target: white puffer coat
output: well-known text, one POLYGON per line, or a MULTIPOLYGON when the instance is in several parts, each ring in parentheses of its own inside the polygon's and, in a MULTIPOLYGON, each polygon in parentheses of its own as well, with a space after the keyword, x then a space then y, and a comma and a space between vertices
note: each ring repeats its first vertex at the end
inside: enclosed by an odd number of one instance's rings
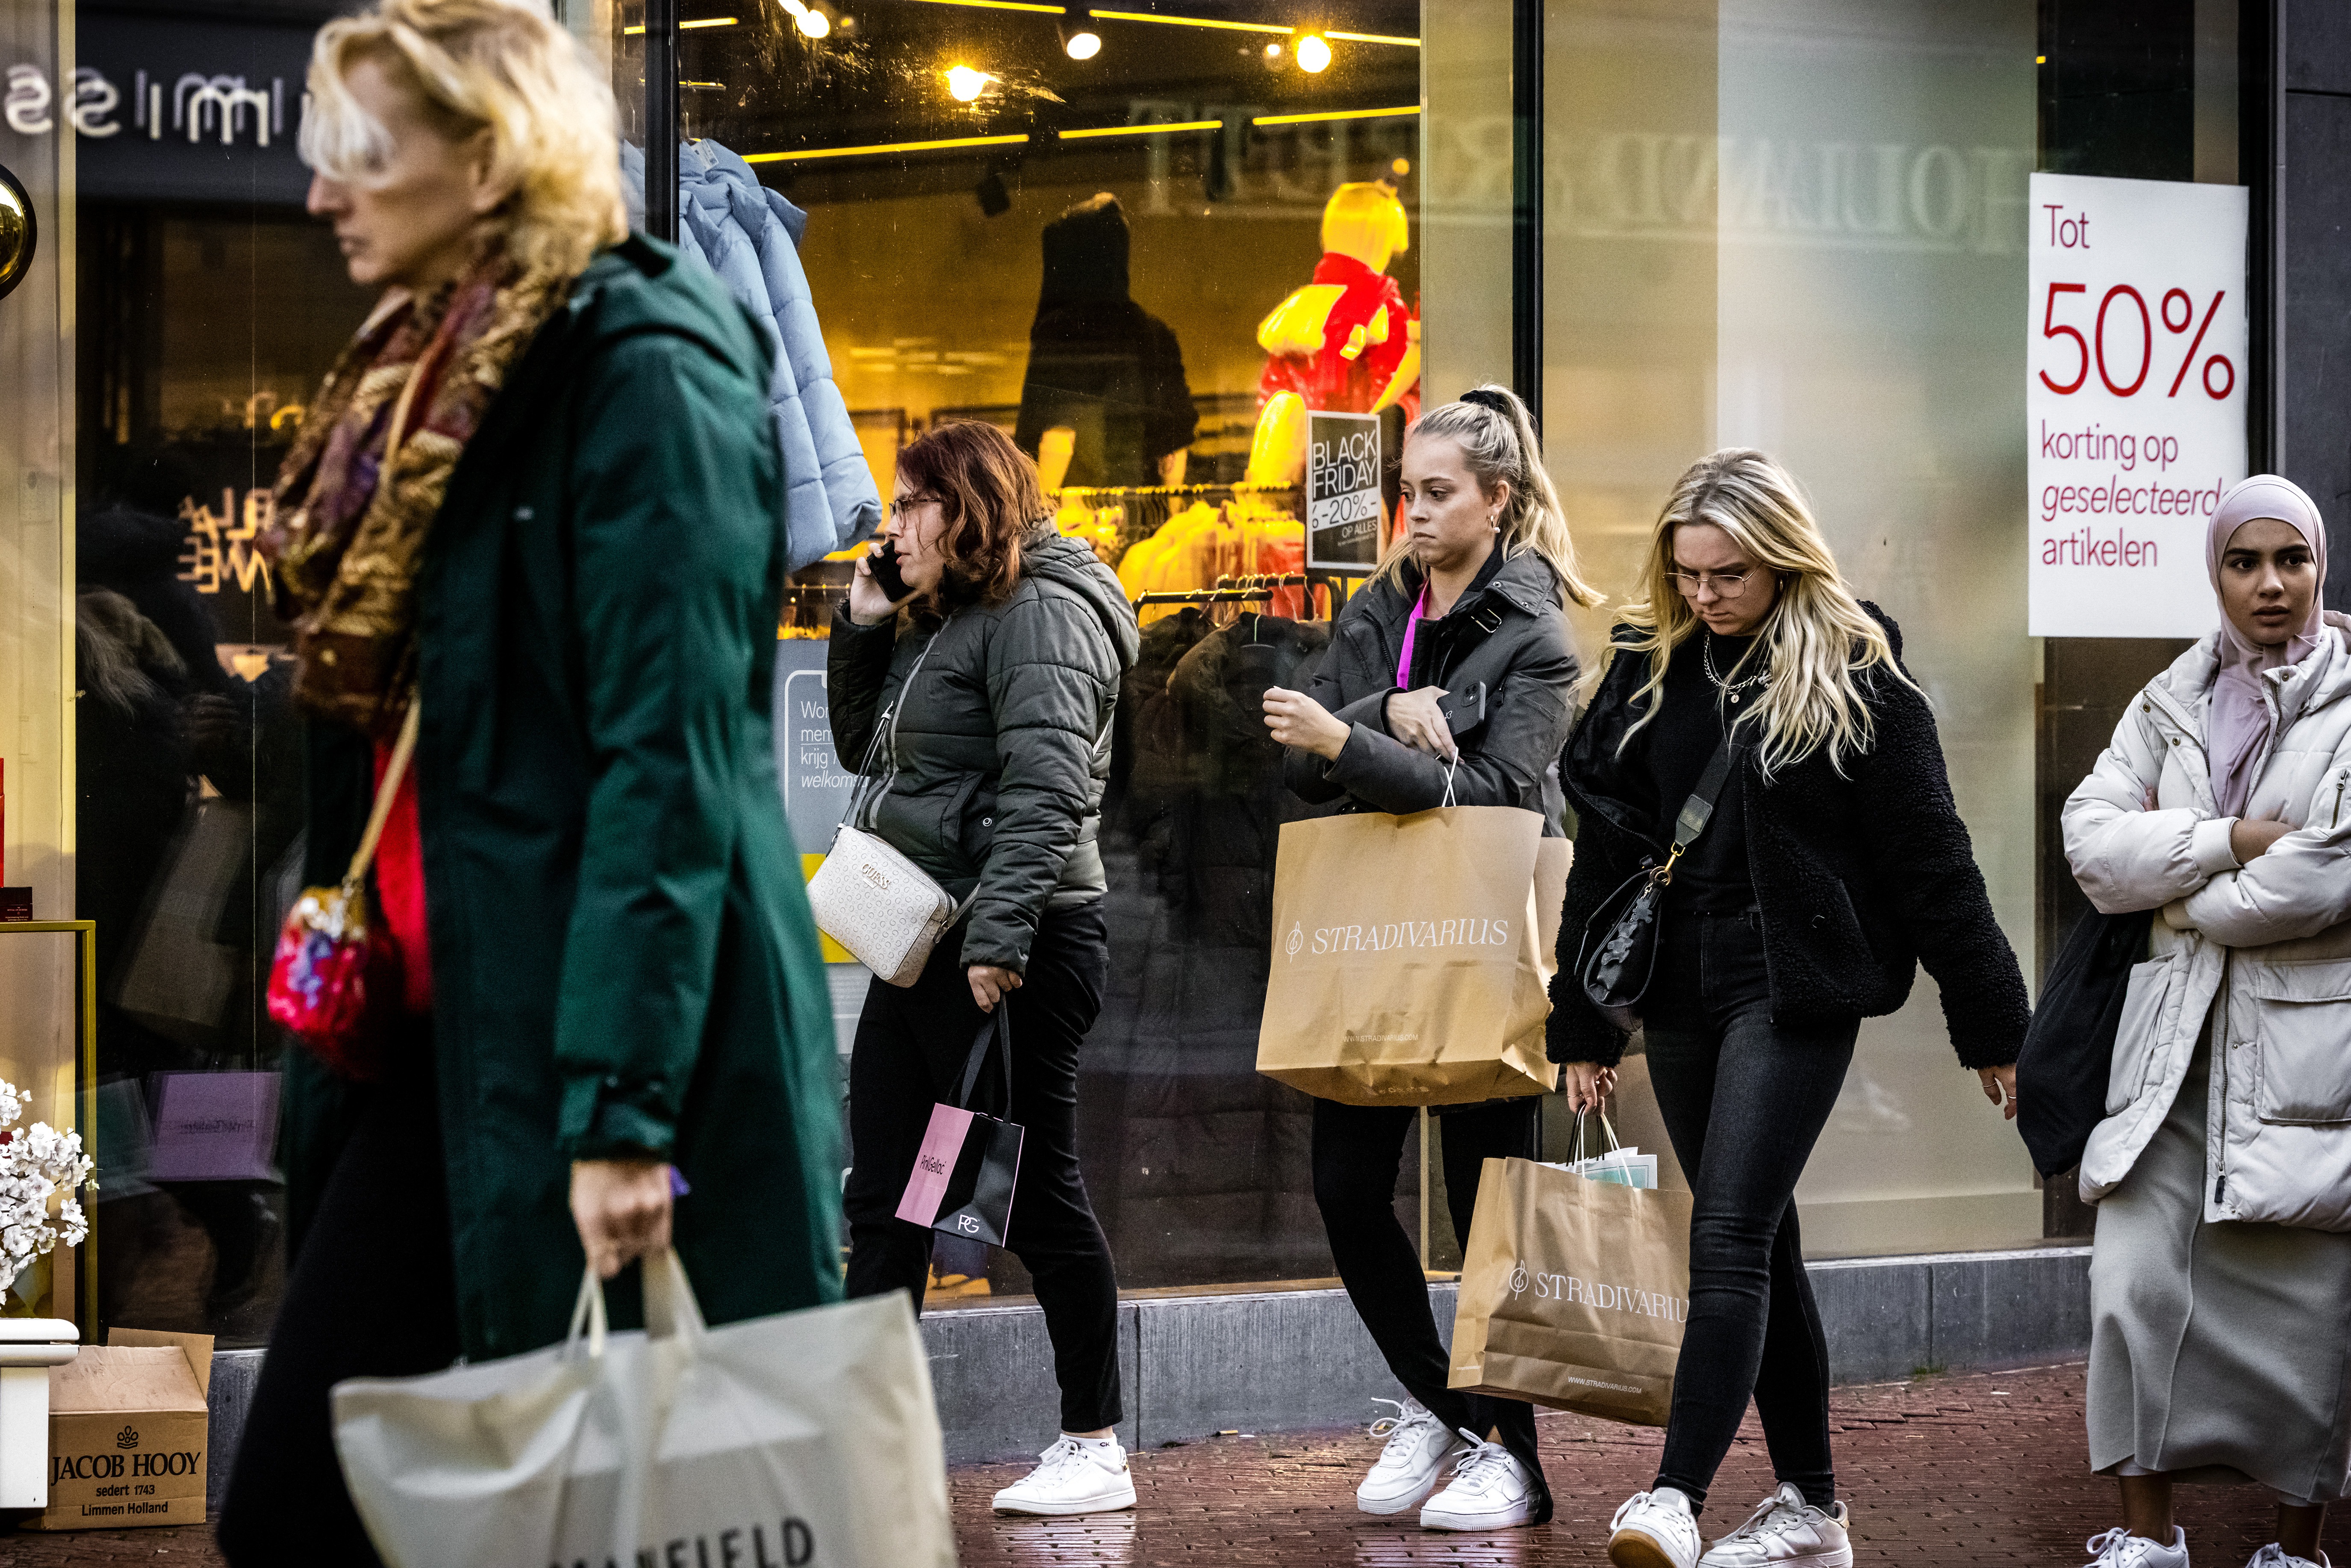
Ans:
POLYGON ((2104 1120, 2091 1134, 2079 1172, 2083 1198, 2095 1203, 2123 1181, 2172 1106, 2216 996, 2223 999, 2210 1066, 2204 1217, 2351 1231, 2351 619, 2329 612, 2319 647, 2299 664, 2267 673, 2263 692, 2278 718, 2275 741, 2257 760, 2245 816, 2292 824, 2266 853, 2240 867, 2228 844, 2232 819, 2217 816, 2204 742, 2219 635, 2206 637, 2142 690, 2094 769, 2068 800, 2062 817, 2067 859, 2092 904, 2107 914, 2159 907, 2148 959, 2133 968, 2116 1042, 2104 1120))

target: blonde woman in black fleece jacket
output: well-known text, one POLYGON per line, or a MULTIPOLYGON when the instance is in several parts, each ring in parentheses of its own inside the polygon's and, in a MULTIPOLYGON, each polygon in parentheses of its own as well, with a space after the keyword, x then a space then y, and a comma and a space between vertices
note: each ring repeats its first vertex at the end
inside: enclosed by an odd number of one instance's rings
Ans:
POLYGON ((1804 1270, 1792 1194, 1850 1065, 1860 1020, 1901 1007, 1921 961, 1935 977, 1959 1058, 2013 1117, 2014 1063, 2029 1017, 2024 986, 1958 817, 1928 703, 1902 665, 1893 621, 1851 594, 1793 480, 1760 451, 1729 448, 1693 465, 1673 489, 1653 537, 1642 601, 1626 606, 1594 697, 1560 763, 1580 824, 1562 924, 1549 1048, 1578 1110, 1605 1095, 1626 1040, 1584 999, 1573 970, 1585 922, 1611 891, 1646 865, 1667 862, 1674 821, 1728 732, 1736 759, 1706 830, 1673 867, 1643 1019, 1649 1074, 1677 1157, 1692 1183, 1691 1301, 1660 1473, 1616 1512, 1609 1554, 1623 1568, 1847 1568, 1853 1560, 1830 1459, 1825 1344, 1804 1270), (1753 1392, 1779 1486, 1737 1529, 1706 1547, 1694 1520, 1753 1392))
MULTIPOLYGON (((1572 542, 1523 405, 1509 392, 1489 385, 1425 414, 1407 433, 1400 476, 1409 530, 1337 618, 1328 653, 1309 691, 1268 690, 1267 725, 1285 747, 1288 787, 1311 803, 1345 800, 1353 809, 1409 814, 1452 802, 1540 812, 1546 835, 1559 837, 1560 799, 1547 774, 1568 731, 1577 665, 1568 637, 1562 601, 1597 601, 1576 575, 1572 542), (1483 722, 1453 736, 1438 700, 1481 685, 1487 690, 1483 722)), ((1380 1458, 1356 1493, 1364 1511, 1389 1515, 1418 1507, 1425 1528, 1479 1531, 1545 1521, 1551 1513, 1529 1405, 1448 1391, 1447 1355, 1432 1318, 1422 1264, 1395 1215, 1393 1198, 1412 1108, 1353 1106, 1315 1100, 1311 1159, 1316 1196, 1342 1282, 1405 1392, 1380 1458)), ((1536 1154, 1536 1098, 1457 1109, 1444 1118, 1443 1152, 1452 1220, 1465 1243, 1484 1158, 1536 1154)))

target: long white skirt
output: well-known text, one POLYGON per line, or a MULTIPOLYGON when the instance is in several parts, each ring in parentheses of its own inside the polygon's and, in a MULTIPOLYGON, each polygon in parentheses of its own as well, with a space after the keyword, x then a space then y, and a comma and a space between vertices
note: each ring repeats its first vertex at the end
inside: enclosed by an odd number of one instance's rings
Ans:
POLYGON ((2091 1465, 2103 1475, 2168 1473, 2177 1481, 2260 1482, 2289 1503, 2328 1502, 2351 1492, 2351 1235, 2262 1223, 2203 1220, 2210 1045, 2200 1045, 2171 1112, 2124 1183, 2098 1205, 2091 1277, 2093 1330, 2086 1411, 2091 1465))

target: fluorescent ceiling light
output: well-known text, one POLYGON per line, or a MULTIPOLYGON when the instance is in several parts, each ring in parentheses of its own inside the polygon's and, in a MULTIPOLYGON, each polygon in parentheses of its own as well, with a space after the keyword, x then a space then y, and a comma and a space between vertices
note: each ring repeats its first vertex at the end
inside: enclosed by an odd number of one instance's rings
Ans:
POLYGON ((743 160, 747 163, 777 162, 868 155, 878 156, 932 151, 1023 144, 1030 139, 1025 134, 936 140, 748 154, 743 160))

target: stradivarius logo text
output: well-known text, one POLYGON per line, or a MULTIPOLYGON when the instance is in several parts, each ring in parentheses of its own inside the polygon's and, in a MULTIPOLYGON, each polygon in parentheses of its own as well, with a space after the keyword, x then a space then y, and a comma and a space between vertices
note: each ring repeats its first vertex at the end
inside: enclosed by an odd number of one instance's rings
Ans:
POLYGON ((1293 962, 1304 944, 1301 923, 1293 922, 1293 927, 1285 943, 1285 952, 1293 962))
POLYGON ((1687 1322, 1688 1308, 1687 1300, 1625 1284, 1582 1279, 1572 1275, 1530 1272, 1521 1261, 1514 1264, 1508 1282, 1513 1298, 1520 1296, 1531 1284, 1538 1299, 1580 1303, 1595 1309, 1651 1317, 1675 1322, 1687 1322))
POLYGON ((1295 926, 1287 945, 1293 958, 1302 946, 1318 955, 1418 948, 1425 949, 1506 946, 1512 941, 1510 920, 1468 917, 1434 921, 1411 921, 1368 925, 1332 925, 1306 933, 1295 926))

